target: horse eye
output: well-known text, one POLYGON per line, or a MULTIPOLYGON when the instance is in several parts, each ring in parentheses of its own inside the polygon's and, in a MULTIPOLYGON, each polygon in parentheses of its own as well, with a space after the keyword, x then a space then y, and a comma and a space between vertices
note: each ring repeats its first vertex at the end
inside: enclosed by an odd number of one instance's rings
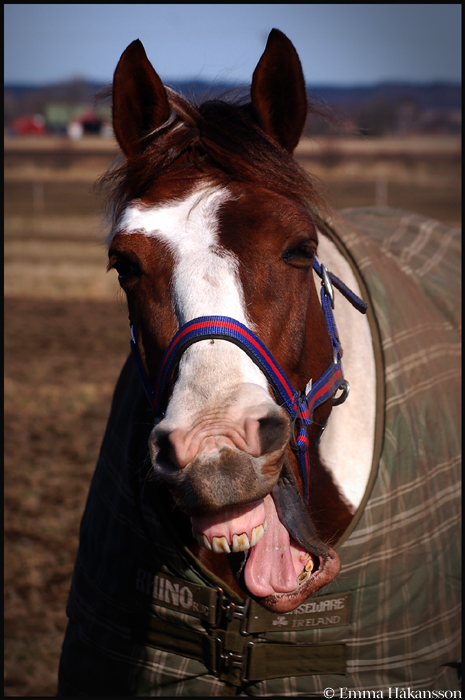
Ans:
POLYGON ((113 255, 110 256, 107 270, 114 269, 118 272, 118 280, 120 284, 128 280, 134 276, 140 276, 141 271, 138 265, 126 258, 118 255, 113 255))
POLYGON ((313 244, 308 243, 304 243, 288 249, 283 253, 283 259, 286 264, 294 264, 298 266, 306 266, 313 261, 316 252, 313 244))

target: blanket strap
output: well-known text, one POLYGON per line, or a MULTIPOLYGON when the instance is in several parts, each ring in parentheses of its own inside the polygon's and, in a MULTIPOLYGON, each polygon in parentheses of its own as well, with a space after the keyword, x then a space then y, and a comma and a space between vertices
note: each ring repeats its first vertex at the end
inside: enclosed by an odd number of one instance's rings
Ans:
POLYGON ((149 621, 145 620, 144 638, 142 642, 160 650, 195 659, 204 664, 212 675, 234 686, 239 686, 245 683, 292 676, 303 676, 325 674, 344 674, 346 670, 346 649, 344 644, 329 644, 281 643, 266 641, 255 636, 251 638, 242 636, 239 628, 241 623, 230 624, 227 630, 219 629, 213 630, 209 633, 179 626, 151 616, 149 621))
MULTIPOLYGON (((221 588, 209 588, 159 572, 156 576, 144 577, 140 592, 151 594, 151 611, 147 614, 147 596, 140 600, 143 609, 134 629, 135 642, 149 645, 160 650, 194 659, 204 664, 211 674, 232 686, 240 687, 244 683, 291 676, 305 676, 319 674, 344 674, 346 670, 346 649, 344 644, 314 644, 294 642, 288 643, 266 639, 266 632, 286 629, 292 625, 294 615, 286 616, 269 612, 249 598, 243 605, 234 604, 226 599, 221 588), (177 618, 179 623, 161 618, 166 615, 159 607, 184 613, 177 618)), ((316 599, 309 605, 309 612, 298 615, 300 629, 316 621, 321 614, 318 610, 328 610, 336 606, 340 614, 338 624, 348 624, 350 593, 337 596, 327 596, 316 599)))

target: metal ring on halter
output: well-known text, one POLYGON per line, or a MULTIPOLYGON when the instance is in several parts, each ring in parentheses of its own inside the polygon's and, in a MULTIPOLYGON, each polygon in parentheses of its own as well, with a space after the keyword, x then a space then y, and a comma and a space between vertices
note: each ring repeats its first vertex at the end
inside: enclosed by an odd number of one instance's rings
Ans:
POLYGON ((345 402, 349 394, 350 389, 350 385, 348 381, 344 380, 341 384, 339 388, 342 390, 342 394, 338 397, 333 396, 333 406, 337 406, 340 405, 345 402))
POLYGON ((323 265, 321 265, 322 286, 324 286, 326 292, 329 297, 331 304, 331 308, 334 309, 334 293, 332 285, 329 278, 327 268, 323 265))

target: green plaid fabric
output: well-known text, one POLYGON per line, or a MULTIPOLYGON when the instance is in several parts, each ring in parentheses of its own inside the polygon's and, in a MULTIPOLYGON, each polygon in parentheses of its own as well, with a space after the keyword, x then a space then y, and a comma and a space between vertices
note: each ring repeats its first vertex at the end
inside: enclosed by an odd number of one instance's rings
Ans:
POLYGON ((392 688, 458 690, 457 666, 460 659, 460 496, 460 232, 434 221, 396 210, 377 208, 345 211, 328 224, 328 232, 352 263, 371 306, 370 322, 375 339, 379 397, 376 456, 369 492, 354 520, 354 526, 337 547, 343 566, 338 578, 311 600, 316 602, 331 594, 350 594, 351 608, 345 624, 293 630, 284 624, 259 636, 270 642, 295 644, 295 657, 299 655, 299 644, 345 645, 346 674, 316 673, 263 680, 232 686, 213 676, 201 661, 151 647, 134 632, 144 614, 200 633, 206 624, 199 618, 160 606, 138 594, 137 577, 140 567, 212 587, 215 581, 198 566, 180 540, 170 514, 170 496, 151 481, 147 447, 152 420, 133 360, 129 358, 119 379, 105 436, 81 526, 80 544, 67 611, 69 620, 60 667, 60 695, 127 696, 223 696, 321 696, 324 688, 341 688, 382 691, 392 688))

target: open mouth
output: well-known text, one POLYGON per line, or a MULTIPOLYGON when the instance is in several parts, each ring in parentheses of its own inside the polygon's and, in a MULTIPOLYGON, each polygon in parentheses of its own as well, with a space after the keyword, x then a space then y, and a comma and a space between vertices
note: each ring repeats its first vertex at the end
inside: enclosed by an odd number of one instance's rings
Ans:
POLYGON ((333 579, 340 570, 340 560, 336 553, 317 538, 308 516, 289 465, 285 464, 279 480, 272 492, 264 498, 249 504, 225 509, 218 513, 191 517, 193 534, 201 545, 216 552, 231 555, 243 552, 243 557, 229 556, 230 564, 236 579, 251 597, 255 598, 265 607, 275 612, 287 612, 294 609, 313 593, 333 579))

